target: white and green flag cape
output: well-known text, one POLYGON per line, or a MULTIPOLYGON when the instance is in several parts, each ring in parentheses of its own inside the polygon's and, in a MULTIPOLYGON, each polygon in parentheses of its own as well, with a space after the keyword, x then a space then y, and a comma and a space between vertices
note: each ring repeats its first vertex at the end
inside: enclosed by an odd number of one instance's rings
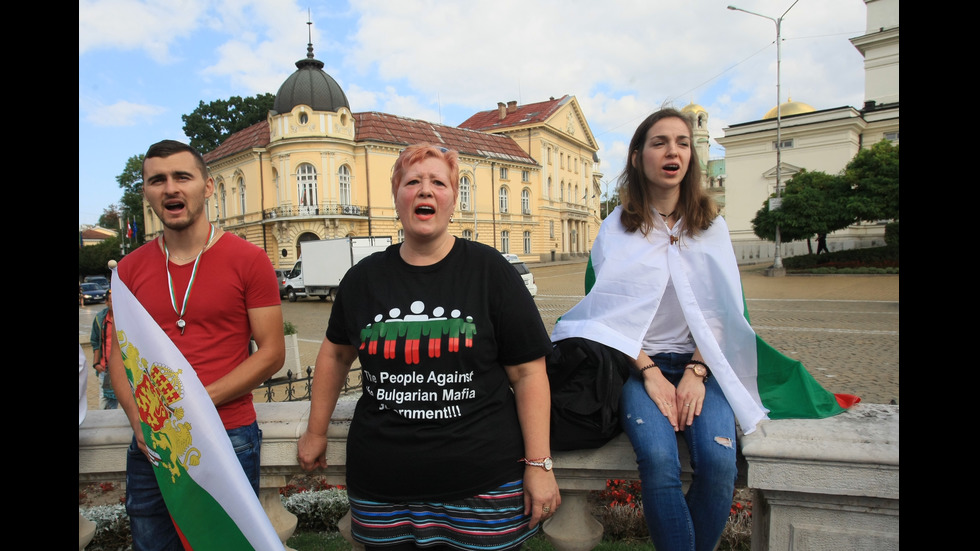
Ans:
POLYGON ((112 284, 115 327, 128 379, 136 401, 144 442, 157 459, 154 469, 163 497, 186 548, 196 551, 221 550, 283 550, 283 546, 240 465, 215 407, 192 367, 113 270, 112 284))
POLYGON ((620 206, 604 220, 592 250, 586 280, 586 296, 558 321, 552 333, 552 341, 573 337, 582 337, 610 346, 634 358, 639 354, 644 336, 660 304, 669 280, 674 286, 685 318, 698 349, 722 388, 744 433, 753 432, 759 421, 768 418, 822 418, 840 413, 860 399, 849 395, 835 395, 827 391, 811 376, 800 362, 784 356, 759 338, 750 325, 736 260, 725 221, 719 216, 709 228, 693 239, 682 234, 683 219, 670 230, 659 216, 654 216, 655 224, 646 237, 640 232, 627 232, 620 222, 620 206))

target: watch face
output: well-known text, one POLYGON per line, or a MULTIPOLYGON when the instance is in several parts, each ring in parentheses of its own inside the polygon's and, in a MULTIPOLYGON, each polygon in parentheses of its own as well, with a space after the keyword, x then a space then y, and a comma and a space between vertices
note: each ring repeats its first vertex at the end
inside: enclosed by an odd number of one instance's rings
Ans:
POLYGON ((553 464, 553 462, 551 458, 545 458, 543 462, 543 467, 544 467, 546 471, 548 471, 552 470, 553 464))

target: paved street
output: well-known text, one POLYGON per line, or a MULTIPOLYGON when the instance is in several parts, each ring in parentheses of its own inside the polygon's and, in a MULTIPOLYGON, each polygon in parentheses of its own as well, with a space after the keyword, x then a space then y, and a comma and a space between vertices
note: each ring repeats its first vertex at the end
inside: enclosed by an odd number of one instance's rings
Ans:
MULTIPOLYGON (((899 276, 787 276, 783 278, 768 278, 763 275, 764 265, 742 267, 742 281, 753 326, 767 342, 785 354, 801 361, 821 384, 831 392, 855 394, 870 403, 899 402, 899 276)), ((551 331, 556 319, 582 298, 585 262, 548 265, 529 265, 539 289, 535 300, 547 329, 551 331)), ((284 319, 296 325, 299 333, 302 365, 312 365, 331 310, 331 303, 312 299, 302 299, 295 303, 283 302, 284 319)), ((79 309, 79 341, 87 344, 92 318, 104 305, 89 305, 79 309)))

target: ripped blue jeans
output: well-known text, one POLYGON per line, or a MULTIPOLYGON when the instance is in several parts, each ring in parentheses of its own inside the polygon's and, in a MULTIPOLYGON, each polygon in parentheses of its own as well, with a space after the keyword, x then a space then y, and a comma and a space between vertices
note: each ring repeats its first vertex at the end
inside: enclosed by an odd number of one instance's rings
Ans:
MULTIPOLYGON (((685 497, 682 486, 677 434, 646 392, 640 375, 634 371, 622 390, 621 423, 631 442, 636 454, 642 489, 643 507, 652 541, 657 551, 712 551, 719 540, 730 513, 737 471, 734 415, 716 379, 709 376, 705 384, 706 392, 701 414, 681 433, 689 448, 693 473, 692 483, 685 497)), ((684 373, 690 354, 667 353, 654 356, 653 360, 667 379, 676 386, 684 373)))

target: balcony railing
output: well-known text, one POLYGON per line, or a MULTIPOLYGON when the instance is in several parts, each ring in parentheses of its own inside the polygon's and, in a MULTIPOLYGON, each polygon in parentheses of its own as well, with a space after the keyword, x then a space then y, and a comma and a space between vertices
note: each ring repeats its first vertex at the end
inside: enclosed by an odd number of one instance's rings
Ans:
POLYGON ((287 217, 306 217, 311 216, 366 217, 370 214, 368 206, 354 205, 347 205, 336 203, 323 203, 309 206, 299 205, 284 205, 265 210, 263 213, 263 219, 271 219, 287 217))

